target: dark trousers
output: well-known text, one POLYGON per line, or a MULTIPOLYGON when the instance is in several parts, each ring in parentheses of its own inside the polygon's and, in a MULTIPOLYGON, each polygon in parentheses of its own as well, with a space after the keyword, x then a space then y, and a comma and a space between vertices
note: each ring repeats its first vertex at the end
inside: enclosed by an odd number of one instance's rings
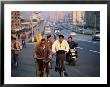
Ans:
POLYGON ((37 59, 37 62, 36 69, 37 67, 36 72, 36 76, 40 77, 39 76, 41 77, 50 75, 49 74, 49 62, 44 62, 43 60, 39 59, 37 59))
POLYGON ((65 58, 65 54, 64 53, 62 54, 56 54, 56 68, 58 69, 61 63, 63 66, 63 70, 66 71, 64 63, 65 58))

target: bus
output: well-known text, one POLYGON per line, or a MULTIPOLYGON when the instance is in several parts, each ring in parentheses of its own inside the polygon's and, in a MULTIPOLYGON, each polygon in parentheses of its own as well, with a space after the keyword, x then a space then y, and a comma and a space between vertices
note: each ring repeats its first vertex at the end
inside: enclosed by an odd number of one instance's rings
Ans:
POLYGON ((51 26, 47 25, 44 27, 44 31, 46 35, 50 34, 51 32, 51 26))

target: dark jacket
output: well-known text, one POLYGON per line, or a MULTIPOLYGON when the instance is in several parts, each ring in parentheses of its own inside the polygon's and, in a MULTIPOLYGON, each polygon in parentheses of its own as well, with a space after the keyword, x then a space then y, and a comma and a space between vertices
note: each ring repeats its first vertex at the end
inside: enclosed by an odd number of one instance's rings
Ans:
POLYGON ((70 49, 72 49, 78 46, 78 45, 79 44, 74 41, 70 42, 68 42, 70 49))
POLYGON ((52 49, 52 41, 48 40, 47 39, 46 43, 49 48, 52 49))
POLYGON ((36 48, 36 52, 35 50, 37 58, 38 59, 43 59, 48 60, 49 59, 50 51, 49 47, 47 46, 45 46, 44 50, 41 45, 42 44, 38 44, 36 48))

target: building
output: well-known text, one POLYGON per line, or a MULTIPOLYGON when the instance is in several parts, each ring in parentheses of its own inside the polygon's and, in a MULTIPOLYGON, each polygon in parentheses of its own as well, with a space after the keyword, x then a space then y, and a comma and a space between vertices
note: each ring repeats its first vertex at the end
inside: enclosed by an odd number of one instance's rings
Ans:
POLYGON ((84 22, 84 16, 85 12, 83 11, 73 11, 71 16, 72 16, 73 21, 73 25, 82 25, 84 22))
POLYGON ((64 19, 64 11, 52 11, 54 12, 50 12, 49 15, 51 21, 55 23, 56 22, 65 20, 64 19))
POLYGON ((12 11, 11 14, 11 30, 14 32, 18 31, 18 29, 19 31, 21 27, 20 18, 20 12, 18 11, 12 11))
POLYGON ((100 11, 86 11, 85 13, 85 17, 86 27, 91 28, 95 28, 99 30, 100 30, 100 11))
POLYGON ((20 16, 21 20, 21 29, 30 29, 31 28, 31 24, 29 18, 30 17, 26 17, 20 16))

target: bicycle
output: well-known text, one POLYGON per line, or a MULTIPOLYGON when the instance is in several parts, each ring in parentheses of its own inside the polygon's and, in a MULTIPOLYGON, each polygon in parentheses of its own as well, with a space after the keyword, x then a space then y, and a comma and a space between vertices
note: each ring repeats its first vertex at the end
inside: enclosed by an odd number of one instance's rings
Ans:
POLYGON ((65 74, 67 73, 64 73, 64 68, 65 70, 64 64, 65 56, 65 52, 63 50, 61 54, 59 52, 57 55, 58 58, 56 59, 60 62, 58 62, 58 66, 57 69, 60 75, 60 77, 67 76, 65 74))
POLYGON ((20 49, 15 49, 13 48, 11 49, 12 53, 12 60, 16 66, 18 66, 18 62, 19 58, 20 49))
MULTIPOLYGON (((50 61, 49 60, 39 59, 37 61, 38 65, 39 69, 38 67, 39 72, 39 76, 42 77, 46 74, 46 78, 47 77, 49 76, 49 63, 50 61)), ((38 72, 38 71, 37 70, 37 72, 38 72)))

